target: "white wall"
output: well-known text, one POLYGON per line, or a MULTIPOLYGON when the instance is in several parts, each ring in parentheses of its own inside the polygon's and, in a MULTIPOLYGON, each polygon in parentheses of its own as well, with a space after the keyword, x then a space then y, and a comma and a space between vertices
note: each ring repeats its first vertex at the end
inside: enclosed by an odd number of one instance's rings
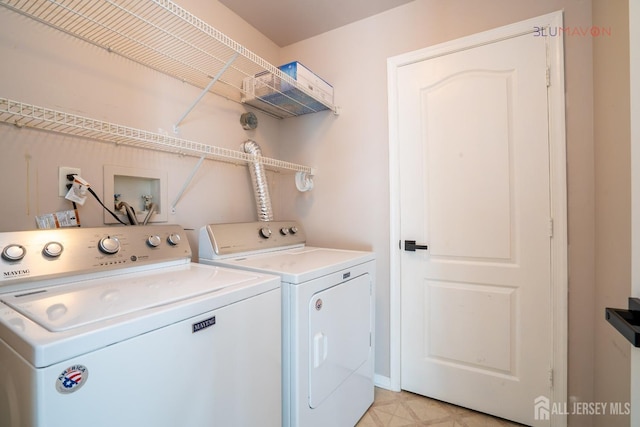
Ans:
MULTIPOLYGON (((629 402, 630 384, 630 343, 604 319, 605 307, 627 308, 631 279, 631 191, 629 85, 629 4, 627 0, 593 0, 593 23, 612 28, 611 36, 594 38, 594 138, 596 221, 596 287, 594 313, 596 320, 594 329, 595 343, 594 400, 607 402, 629 402)), ((625 427, 629 425, 629 417, 606 415, 595 417, 594 425, 610 427, 625 427)))

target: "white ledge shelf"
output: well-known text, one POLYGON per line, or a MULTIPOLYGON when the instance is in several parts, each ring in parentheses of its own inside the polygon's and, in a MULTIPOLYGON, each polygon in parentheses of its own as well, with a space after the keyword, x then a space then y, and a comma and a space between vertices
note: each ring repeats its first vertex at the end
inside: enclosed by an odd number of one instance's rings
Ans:
POLYGON ((288 75, 184 9, 169 0, 148 0, 142 1, 120 0, 63 1, 57 0, 0 0, 0 5, 71 35, 158 71, 236 102, 246 103, 281 119, 326 109, 332 110, 337 114, 337 108, 314 95, 288 75), (277 82, 286 82, 308 95, 309 102, 279 91, 277 87, 270 87, 274 93, 279 93, 286 98, 286 105, 276 105, 263 99, 253 97, 245 88, 247 78, 253 82, 255 76, 266 72, 273 74, 277 82))
POLYGON ((129 146, 149 149, 240 164, 259 162, 269 169, 299 172, 313 176, 316 172, 313 168, 262 156, 256 156, 242 152, 164 135, 93 119, 24 103, 0 97, 0 121, 20 127, 26 127, 49 131, 89 139, 129 146))

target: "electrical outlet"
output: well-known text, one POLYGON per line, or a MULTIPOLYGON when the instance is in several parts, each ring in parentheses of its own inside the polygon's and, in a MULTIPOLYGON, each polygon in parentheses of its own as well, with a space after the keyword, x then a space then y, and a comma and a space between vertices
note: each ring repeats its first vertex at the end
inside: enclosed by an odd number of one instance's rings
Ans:
POLYGON ((72 183, 67 179, 67 175, 81 175, 81 168, 63 167, 59 167, 59 197, 65 197, 68 191, 67 185, 72 183))

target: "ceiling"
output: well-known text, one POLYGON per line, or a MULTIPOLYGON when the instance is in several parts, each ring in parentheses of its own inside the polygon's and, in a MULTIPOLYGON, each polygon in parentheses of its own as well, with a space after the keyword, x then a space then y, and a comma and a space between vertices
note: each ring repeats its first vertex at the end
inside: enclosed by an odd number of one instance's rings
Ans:
POLYGON ((288 45, 354 22, 410 2, 414 0, 266 0, 218 0, 223 4, 257 29, 280 47, 288 45))

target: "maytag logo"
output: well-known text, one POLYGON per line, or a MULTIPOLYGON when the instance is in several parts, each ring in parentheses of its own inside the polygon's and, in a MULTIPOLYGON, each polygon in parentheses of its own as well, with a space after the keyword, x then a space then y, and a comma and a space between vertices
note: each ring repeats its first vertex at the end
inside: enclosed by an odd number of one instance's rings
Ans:
POLYGON ((30 274, 30 270, 28 269, 20 269, 18 270, 4 271, 3 274, 3 278, 7 279, 25 276, 30 274))
POLYGON ((192 333, 200 332, 201 331, 205 329, 214 325, 215 325, 216 321, 216 320, 215 316, 212 317, 207 319, 196 323, 192 324, 192 333))

